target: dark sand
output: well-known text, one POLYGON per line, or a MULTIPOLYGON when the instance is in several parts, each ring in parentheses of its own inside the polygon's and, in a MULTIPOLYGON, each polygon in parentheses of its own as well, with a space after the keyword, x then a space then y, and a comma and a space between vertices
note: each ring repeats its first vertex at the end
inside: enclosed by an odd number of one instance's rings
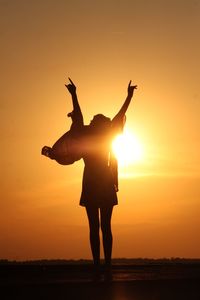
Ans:
POLYGON ((0 266, 0 299, 59 299, 70 299, 74 300, 79 299, 88 300, 92 299, 97 300, 130 300, 156 300, 160 299, 165 300, 177 300, 181 299, 186 300, 200 300, 200 265, 188 264, 190 265, 165 265, 113 265, 113 278, 112 282, 105 281, 102 273, 101 281, 93 282, 92 269, 90 265, 40 265, 10 265, 0 266))

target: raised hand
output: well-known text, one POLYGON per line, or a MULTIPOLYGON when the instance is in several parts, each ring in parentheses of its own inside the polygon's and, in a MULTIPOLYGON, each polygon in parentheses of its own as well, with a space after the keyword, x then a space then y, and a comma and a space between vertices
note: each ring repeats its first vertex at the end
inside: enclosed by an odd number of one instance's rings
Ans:
POLYGON ((65 85, 67 88, 71 95, 75 95, 76 93, 76 87, 72 80, 69 78, 68 78, 70 82, 70 84, 65 84, 65 85))
POLYGON ((131 81, 132 82, 130 79, 130 83, 129 81, 127 92, 128 90, 128 96, 131 97, 133 96, 134 89, 137 89, 137 85, 131 85, 131 81))

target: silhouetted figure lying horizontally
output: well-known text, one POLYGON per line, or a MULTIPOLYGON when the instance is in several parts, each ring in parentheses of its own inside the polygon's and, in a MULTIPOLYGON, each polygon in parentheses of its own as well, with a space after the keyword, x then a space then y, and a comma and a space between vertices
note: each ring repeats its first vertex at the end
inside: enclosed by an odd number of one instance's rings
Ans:
POLYGON ((90 241, 94 264, 96 272, 98 273, 100 264, 100 244, 99 229, 101 225, 106 270, 109 274, 111 265, 112 243, 111 220, 113 206, 118 204, 117 195, 118 188, 117 167, 117 162, 111 151, 111 145, 114 137, 122 131, 125 119, 125 114, 132 98, 134 90, 137 86, 132 86, 130 81, 128 87, 128 95, 120 110, 112 120, 102 114, 95 115, 88 126, 84 126, 83 117, 78 101, 76 91, 76 87, 70 78, 70 83, 66 86, 72 97, 73 107, 72 113, 68 114, 72 119, 72 124, 69 132, 65 134, 56 142, 52 148, 45 146, 42 150, 42 154, 54 159, 59 163, 64 164, 70 164, 82 158, 85 164, 82 185, 82 191, 80 201, 80 206, 85 206, 89 223, 90 233, 90 241))

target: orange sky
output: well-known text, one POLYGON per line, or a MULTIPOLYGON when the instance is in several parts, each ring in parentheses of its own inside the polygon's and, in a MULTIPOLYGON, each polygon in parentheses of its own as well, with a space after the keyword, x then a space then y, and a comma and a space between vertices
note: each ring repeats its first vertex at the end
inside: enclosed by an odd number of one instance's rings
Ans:
POLYGON ((64 86, 69 75, 77 85, 79 99, 87 125, 94 114, 102 112, 111 117, 116 113, 125 98, 127 85, 130 79, 139 86, 127 115, 127 127, 137 135, 144 149, 144 159, 125 170, 121 170, 120 179, 119 206, 114 208, 113 221, 114 244, 113 257, 200 257, 200 248, 198 234, 200 226, 200 160, 199 156, 200 140, 200 95, 199 91, 200 73, 200 0, 193 0, 116 0, 84 0, 69 1, 65 0, 27 0, 6 1, 0 0, 0 17, 1 39, 0 55, 1 61, 1 100, 0 104, 1 120, 1 163, 0 258, 16 259, 65 258, 90 258, 87 221, 84 208, 78 206, 81 187, 83 164, 82 160, 71 166, 63 167, 41 156, 40 151, 43 145, 52 145, 71 125, 65 114, 71 110, 71 99, 64 86), (129 177, 122 176, 127 172, 129 177))

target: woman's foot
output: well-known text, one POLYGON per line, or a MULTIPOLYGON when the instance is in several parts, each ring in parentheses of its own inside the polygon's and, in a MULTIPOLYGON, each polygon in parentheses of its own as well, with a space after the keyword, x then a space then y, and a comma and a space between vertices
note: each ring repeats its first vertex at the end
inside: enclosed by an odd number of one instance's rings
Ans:
POLYGON ((100 265, 94 265, 93 272, 93 278, 92 278, 94 282, 99 282, 101 279, 101 270, 100 265))
POLYGON ((104 281, 108 282, 112 282, 113 278, 112 270, 112 266, 110 265, 105 265, 104 272, 104 281))

